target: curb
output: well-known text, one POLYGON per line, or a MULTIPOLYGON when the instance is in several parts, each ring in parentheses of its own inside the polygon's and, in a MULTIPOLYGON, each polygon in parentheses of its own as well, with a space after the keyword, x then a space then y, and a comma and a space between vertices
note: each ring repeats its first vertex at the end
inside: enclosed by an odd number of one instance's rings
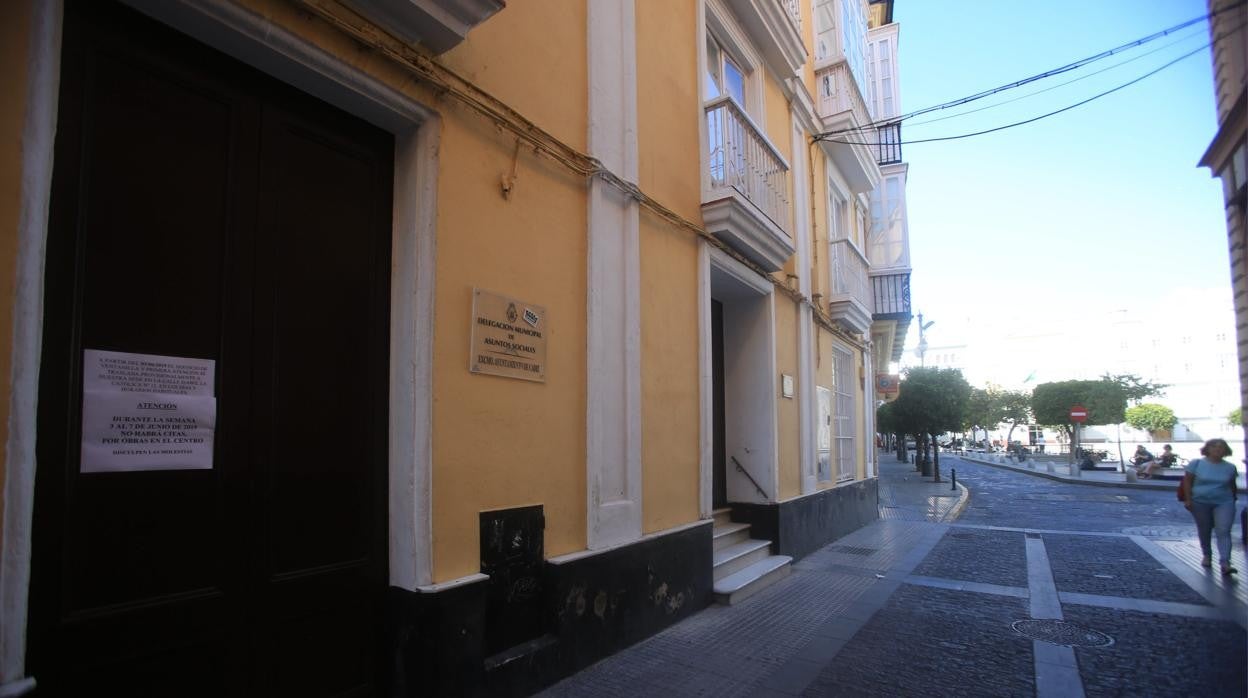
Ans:
POLYGON ((1016 467, 1000 463, 963 456, 956 456, 971 463, 981 464, 1008 471, 1021 473, 1065 483, 1099 487, 1128 488, 1156 491, 1165 491, 1177 488, 1178 482, 1174 482, 1171 488, 1140 483, 1122 482, 1106 482, 1087 480, 1065 476, 1024 468, 1016 467))
POLYGON ((970 492, 968 488, 958 482, 957 486, 960 491, 959 500, 941 520, 945 523, 952 523, 956 520, 969 504, 970 498, 970 492))

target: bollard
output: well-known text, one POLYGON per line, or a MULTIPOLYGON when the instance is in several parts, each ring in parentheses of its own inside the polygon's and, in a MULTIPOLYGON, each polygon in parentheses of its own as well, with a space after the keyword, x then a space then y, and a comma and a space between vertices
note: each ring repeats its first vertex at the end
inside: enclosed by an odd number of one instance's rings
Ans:
POLYGON ((950 474, 951 480, 951 490, 957 490, 956 477, 956 469, 952 469, 950 474))

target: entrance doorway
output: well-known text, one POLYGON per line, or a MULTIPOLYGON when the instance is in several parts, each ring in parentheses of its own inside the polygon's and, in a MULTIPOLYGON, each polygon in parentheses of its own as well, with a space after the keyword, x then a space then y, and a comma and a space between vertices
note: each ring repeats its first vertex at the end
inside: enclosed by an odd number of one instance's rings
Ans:
POLYGON ((709 411, 712 423, 711 502, 713 510, 734 503, 763 503, 776 499, 776 405, 779 375, 773 375, 775 335, 771 283, 721 252, 712 250, 709 254, 710 353, 711 375, 709 411))
POLYGON ((127 9, 105 2, 70 2, 65 13, 60 102, 47 254, 30 613, 29 672, 49 695, 352 695, 380 691, 381 610, 387 579, 386 515, 390 241, 393 137, 127 9), (88 349, 212 361, 216 409, 210 469, 80 472, 84 353, 88 349))

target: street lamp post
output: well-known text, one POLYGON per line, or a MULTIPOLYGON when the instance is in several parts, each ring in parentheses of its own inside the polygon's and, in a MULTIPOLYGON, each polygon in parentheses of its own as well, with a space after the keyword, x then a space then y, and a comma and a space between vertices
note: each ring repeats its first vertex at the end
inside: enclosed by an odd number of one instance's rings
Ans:
POLYGON ((920 360, 920 367, 926 366, 924 360, 927 344, 925 337, 925 331, 936 323, 929 321, 925 323, 921 311, 918 315, 919 341, 917 349, 917 353, 920 360))

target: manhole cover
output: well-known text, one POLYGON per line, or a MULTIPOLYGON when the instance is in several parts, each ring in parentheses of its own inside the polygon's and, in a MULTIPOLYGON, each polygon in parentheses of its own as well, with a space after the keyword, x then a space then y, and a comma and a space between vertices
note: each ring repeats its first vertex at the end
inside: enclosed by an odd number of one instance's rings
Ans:
POLYGON ((866 556, 874 554, 877 550, 869 547, 853 546, 833 546, 829 549, 834 552, 848 554, 866 556))
POLYGON ((1114 639, 1105 633, 1081 627, 1063 620, 1047 619, 1028 619, 1015 621, 1011 627, 1018 633, 1030 639, 1043 641, 1059 645, 1085 647, 1103 647, 1113 645, 1114 639))

